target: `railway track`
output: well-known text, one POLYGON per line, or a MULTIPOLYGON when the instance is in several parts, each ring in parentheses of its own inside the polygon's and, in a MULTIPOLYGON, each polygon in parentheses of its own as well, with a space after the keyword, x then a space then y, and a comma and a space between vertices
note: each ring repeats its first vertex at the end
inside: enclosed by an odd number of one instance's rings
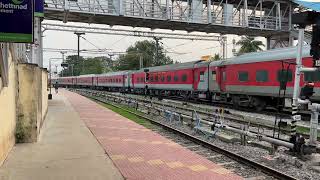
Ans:
POLYGON ((157 126, 151 130, 153 130, 156 132, 170 139, 191 150, 199 154, 216 163, 221 165, 230 170, 231 170, 245 178, 250 179, 296 179, 291 176, 272 168, 266 166, 260 163, 254 161, 232 152, 225 149, 221 148, 194 135, 189 134, 169 125, 151 118, 146 115, 142 115, 124 108, 113 103, 112 103, 105 98, 95 96, 92 91, 79 91, 73 90, 82 95, 93 99, 97 101, 111 105, 117 108, 139 117, 148 121, 157 126))
MULTIPOLYGON (((192 116, 192 112, 195 110, 200 115, 202 119, 209 121, 213 121, 210 119, 215 112, 213 111, 220 109, 220 107, 218 107, 202 108, 196 106, 189 103, 188 102, 187 106, 182 102, 176 103, 169 100, 171 102, 164 103, 165 100, 159 101, 150 99, 143 96, 138 95, 114 93, 106 91, 89 90, 83 89, 78 90, 84 91, 88 91, 93 92, 97 94, 101 94, 105 95, 114 96, 118 98, 122 98, 122 100, 129 101, 133 101, 147 103, 152 104, 160 108, 164 107, 168 108, 172 111, 189 116, 192 116)), ((248 117, 243 115, 232 112, 233 113, 225 113, 224 116, 225 116, 229 126, 239 129, 242 125, 248 126, 249 131, 255 133, 259 133, 263 132, 263 134, 269 137, 276 138, 280 139, 284 141, 288 141, 290 133, 290 128, 279 128, 274 126, 274 120, 270 121, 269 118, 269 123, 265 124, 266 119, 258 118, 251 116, 248 117)), ((309 136, 306 132, 305 137, 309 136)))

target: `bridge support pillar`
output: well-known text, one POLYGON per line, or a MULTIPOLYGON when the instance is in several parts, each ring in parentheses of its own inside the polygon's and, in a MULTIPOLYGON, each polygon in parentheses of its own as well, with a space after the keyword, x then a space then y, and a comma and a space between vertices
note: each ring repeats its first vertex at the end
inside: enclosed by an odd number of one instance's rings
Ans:
POLYGON ((193 0, 191 3, 191 21, 194 23, 200 23, 202 20, 202 15, 203 5, 202 0, 193 0))
POLYGON ((125 15, 124 8, 125 10, 124 1, 125 0, 114 0, 112 1, 113 5, 113 6, 115 10, 115 14, 120 15, 120 16, 125 15))
POLYGON ((36 64, 40 67, 43 67, 42 49, 42 38, 41 23, 42 19, 38 17, 35 17, 34 20, 34 44, 31 45, 31 54, 30 63, 35 64, 36 64))

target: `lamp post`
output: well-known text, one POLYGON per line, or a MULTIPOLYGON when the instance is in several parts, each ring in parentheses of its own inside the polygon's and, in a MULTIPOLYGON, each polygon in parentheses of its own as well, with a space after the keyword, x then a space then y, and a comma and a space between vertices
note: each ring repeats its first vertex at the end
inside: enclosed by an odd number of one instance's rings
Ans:
POLYGON ((63 58, 50 58, 49 61, 49 91, 50 91, 48 95, 48 99, 51 100, 52 98, 52 94, 51 90, 52 86, 52 77, 51 62, 53 60, 60 60, 63 58))

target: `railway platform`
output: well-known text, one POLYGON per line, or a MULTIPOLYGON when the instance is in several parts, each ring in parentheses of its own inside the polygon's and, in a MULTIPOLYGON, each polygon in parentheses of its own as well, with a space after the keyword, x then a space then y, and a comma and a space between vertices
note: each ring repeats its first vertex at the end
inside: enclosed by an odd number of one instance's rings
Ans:
POLYGON ((50 102, 49 107, 48 115, 44 125, 44 129, 39 142, 35 144, 22 144, 15 147, 4 164, 0 169, 0 180, 21 180, 30 179, 35 180, 50 179, 61 180, 67 179, 118 180, 124 179, 131 180, 176 180, 180 179, 187 180, 192 180, 196 179, 203 180, 215 179, 220 180, 232 180, 243 179, 230 171, 214 163, 168 139, 98 104, 91 100, 77 94, 62 89, 57 96, 50 102))
POLYGON ((43 125, 38 142, 34 143, 30 143, 16 144, 3 164, 0 168, 0 180, 125 180, 109 157, 105 155, 105 153, 103 149, 89 130, 66 98, 59 91, 59 95, 53 94, 53 100, 49 100, 48 113, 43 125))

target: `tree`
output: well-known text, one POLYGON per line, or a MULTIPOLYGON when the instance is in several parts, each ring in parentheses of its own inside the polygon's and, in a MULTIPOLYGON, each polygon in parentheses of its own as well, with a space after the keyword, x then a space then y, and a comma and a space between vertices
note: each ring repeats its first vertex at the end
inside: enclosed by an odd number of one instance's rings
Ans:
POLYGON ((262 50, 263 49, 259 46, 263 46, 264 48, 264 45, 262 41, 255 40, 253 37, 247 36, 243 36, 236 44, 236 45, 240 45, 241 47, 238 52, 237 55, 241 55, 245 53, 253 52, 257 52, 262 50))
POLYGON ((60 76, 71 76, 73 74, 75 76, 79 76, 82 70, 82 64, 84 61, 84 59, 81 55, 78 61, 78 56, 76 55, 69 55, 71 56, 67 56, 65 62, 68 64, 68 68, 67 68, 60 72, 60 76), (71 67, 72 66, 74 67, 71 67))
POLYGON ((217 61, 222 59, 219 54, 216 54, 212 57, 211 57, 210 61, 217 61))
POLYGON ((67 56, 66 61, 65 61, 68 65, 69 66, 60 73, 61 76, 70 76, 72 75, 77 76, 87 74, 99 74, 114 70, 113 69, 113 63, 111 59, 107 57, 101 56, 103 57, 84 58, 80 56, 80 60, 77 59, 79 58, 75 55, 70 55, 72 56, 67 56))
POLYGON ((143 40, 145 41, 140 41, 136 42, 134 46, 130 46, 126 51, 126 54, 122 55, 119 56, 116 63, 117 63, 116 68, 118 70, 138 70, 140 67, 140 58, 142 58, 143 64, 144 67, 161 66, 159 65, 171 64, 174 62, 173 61, 170 57, 166 56, 164 52, 164 48, 160 45, 158 47, 158 58, 156 58, 157 50, 156 45, 157 44, 153 41, 143 40))
POLYGON ((85 59, 84 63, 84 67, 80 74, 101 74, 103 73, 105 68, 104 69, 104 65, 103 61, 99 58, 89 58, 85 59))

